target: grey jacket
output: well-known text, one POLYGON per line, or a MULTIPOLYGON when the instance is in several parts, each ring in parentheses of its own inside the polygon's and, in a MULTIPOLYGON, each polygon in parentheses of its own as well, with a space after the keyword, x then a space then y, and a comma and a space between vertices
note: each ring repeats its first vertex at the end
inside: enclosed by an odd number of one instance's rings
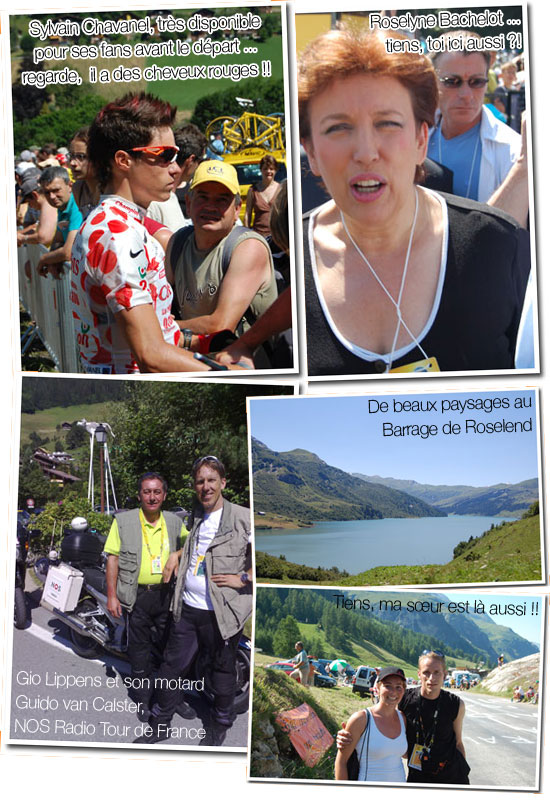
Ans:
MULTIPOLYGON (((250 534, 250 509, 239 506, 224 499, 222 514, 219 527, 205 555, 205 571, 207 579, 214 574, 241 574, 251 567, 251 555, 248 541, 250 534)), ((249 582, 238 589, 227 587, 219 587, 208 579, 208 588, 220 634, 225 641, 241 630, 252 611, 252 588, 249 582)), ((173 601, 173 614, 176 622, 180 620, 182 608, 182 598, 187 570, 203 516, 202 509, 196 511, 191 531, 184 544, 173 601)))
MULTIPOLYGON (((137 598, 138 580, 140 570, 142 553, 142 532, 138 508, 116 516, 121 545, 118 559, 117 597, 122 606, 128 610, 132 609, 137 598)), ((180 545, 180 536, 182 528, 182 521, 174 514, 170 512, 162 512, 166 525, 169 540, 170 552, 178 550, 180 545)))

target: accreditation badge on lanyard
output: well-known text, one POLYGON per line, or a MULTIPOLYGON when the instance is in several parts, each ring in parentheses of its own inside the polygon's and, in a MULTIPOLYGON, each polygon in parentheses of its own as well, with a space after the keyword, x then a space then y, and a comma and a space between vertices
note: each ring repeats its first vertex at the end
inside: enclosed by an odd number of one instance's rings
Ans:
POLYGON ((431 731, 427 732, 424 727, 422 716, 419 710, 418 718, 415 720, 416 734, 416 742, 413 747, 408 763, 408 766, 413 769, 422 771, 422 761, 428 759, 433 745, 439 714, 441 698, 438 698, 437 705, 434 714, 432 724, 431 731))
POLYGON ((424 746, 417 743, 415 743, 408 763, 409 768, 412 768, 421 771, 422 767, 421 763, 421 759, 423 755, 425 750, 424 746))
POLYGON ((416 373, 441 372, 436 358, 432 356, 431 358, 427 358, 396 368, 390 369, 388 373, 416 373))
POLYGON ((155 575, 162 573, 162 563, 161 556, 155 556, 157 557, 152 557, 151 562, 151 574, 155 575))
POLYGON ((163 555, 167 556, 167 552, 169 549, 168 537, 166 532, 163 517, 160 522, 161 526, 160 535, 161 539, 160 546, 160 555, 153 555, 149 541, 147 529, 144 521, 141 517, 142 531, 143 538, 150 558, 151 568, 151 575, 158 575, 163 573, 163 555))

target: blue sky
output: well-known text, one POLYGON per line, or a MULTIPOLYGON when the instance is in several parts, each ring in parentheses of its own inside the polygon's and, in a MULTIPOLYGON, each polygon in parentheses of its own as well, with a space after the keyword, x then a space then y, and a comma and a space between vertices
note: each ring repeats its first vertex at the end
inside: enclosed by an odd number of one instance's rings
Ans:
POLYGON ((483 486, 499 483, 514 483, 538 476, 537 448, 536 395, 535 390, 492 392, 465 392, 317 397, 298 397, 274 399, 254 399, 250 401, 250 423, 252 435, 274 450, 280 452, 300 448, 313 452, 325 462, 348 472, 415 480, 420 483, 483 486), (502 421, 524 422, 532 418, 532 432, 474 433, 471 426, 502 421), (490 413, 482 410, 442 411, 442 403, 465 402, 468 398, 494 402, 490 413), (412 435, 396 436, 397 427, 414 425, 437 426, 437 434, 424 438, 412 435), (397 411, 405 401, 436 404, 432 411, 397 411), (460 426, 460 434, 445 435, 442 430, 445 423, 460 426), (495 408, 495 403, 508 401, 509 408, 495 408), (388 412, 381 411, 381 402, 388 403, 388 412), (514 408, 515 402, 527 404, 522 408, 514 408), (467 433, 466 420, 472 421, 467 433))

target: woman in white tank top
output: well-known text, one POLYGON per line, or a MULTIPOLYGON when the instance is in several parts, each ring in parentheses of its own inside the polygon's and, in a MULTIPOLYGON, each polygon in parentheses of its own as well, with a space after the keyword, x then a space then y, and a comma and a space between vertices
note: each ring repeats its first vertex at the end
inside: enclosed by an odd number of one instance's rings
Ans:
POLYGON ((406 782, 406 777, 402 759, 407 754, 406 721, 404 715, 398 710, 398 706, 403 697, 406 687, 405 675, 400 668, 388 667, 381 670, 376 683, 379 693, 379 702, 370 709, 365 709, 353 714, 345 725, 352 737, 351 742, 337 754, 335 765, 335 780, 349 780, 348 761, 355 749, 359 762, 358 780, 373 782, 406 782))

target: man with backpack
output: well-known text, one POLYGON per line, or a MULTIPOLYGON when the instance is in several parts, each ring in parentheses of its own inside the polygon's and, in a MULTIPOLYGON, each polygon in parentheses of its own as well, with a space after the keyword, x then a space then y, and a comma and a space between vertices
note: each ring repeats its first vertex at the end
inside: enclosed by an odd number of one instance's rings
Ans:
POLYGON ((252 325, 254 321, 270 307, 277 297, 277 291, 271 253, 264 238, 250 229, 236 225, 241 205, 240 189, 236 169, 228 163, 210 160, 201 163, 196 170, 187 197, 188 214, 193 224, 173 235, 166 253, 167 277, 174 287, 182 317, 179 323, 184 335, 184 348, 204 352, 222 348, 227 341, 220 342, 213 348, 212 343, 215 334, 228 331, 237 336, 252 325))

